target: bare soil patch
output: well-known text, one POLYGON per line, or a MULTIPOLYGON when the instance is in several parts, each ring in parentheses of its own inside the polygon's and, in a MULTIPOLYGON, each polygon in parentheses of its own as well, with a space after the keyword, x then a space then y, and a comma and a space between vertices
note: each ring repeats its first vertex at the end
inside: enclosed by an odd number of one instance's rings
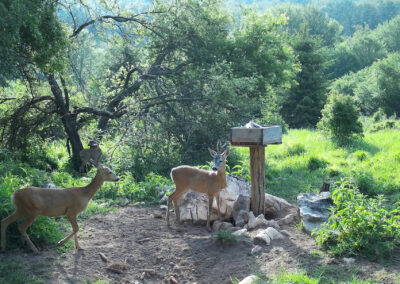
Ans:
POLYGON ((33 274, 46 283, 81 283, 101 280, 113 283, 171 283, 171 275, 179 283, 230 283, 254 273, 270 276, 283 271, 292 272, 302 269, 311 275, 329 277, 339 280, 349 280, 354 275, 361 279, 371 278, 380 283, 400 283, 400 258, 395 258, 394 262, 384 265, 364 260, 357 259, 354 264, 345 264, 342 259, 333 257, 318 249, 313 239, 295 227, 284 227, 290 234, 290 238, 273 241, 270 246, 264 245, 261 254, 254 256, 249 253, 254 246, 250 238, 245 237, 235 245, 223 246, 216 241, 215 234, 207 231, 205 227, 189 224, 178 225, 173 220, 168 228, 163 213, 157 206, 141 208, 133 206, 128 206, 105 215, 94 215, 80 222, 80 244, 86 250, 80 251, 72 249, 66 253, 60 253, 54 248, 43 249, 39 255, 13 250, 0 255, 0 261, 17 261, 23 264, 27 272, 33 274), (158 218, 160 212, 164 218, 158 218))

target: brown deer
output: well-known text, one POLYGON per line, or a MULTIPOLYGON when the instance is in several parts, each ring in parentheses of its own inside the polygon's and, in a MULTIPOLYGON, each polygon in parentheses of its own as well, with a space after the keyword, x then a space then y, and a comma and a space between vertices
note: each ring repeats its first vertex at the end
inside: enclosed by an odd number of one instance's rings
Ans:
MULTIPOLYGON (((185 165, 176 167, 171 170, 171 178, 175 184, 175 190, 168 198, 167 212, 166 217, 167 223, 169 226, 169 212, 171 200, 173 203, 177 221, 180 222, 180 215, 179 208, 177 203, 180 197, 190 189, 199 193, 206 193, 209 199, 207 221, 207 229, 210 230, 210 218, 213 200, 215 196, 217 201, 218 213, 220 217, 220 205, 219 194, 221 190, 227 186, 225 170, 226 159, 230 152, 229 148, 221 153, 218 142, 217 147, 217 152, 209 148, 208 149, 213 159, 212 171, 209 171, 188 166, 185 165)), ((225 145, 221 147, 224 148, 225 145)))
POLYGON ((79 170, 81 173, 85 171, 86 166, 91 163, 95 165, 100 162, 101 154, 102 156, 102 151, 99 146, 95 141, 91 140, 90 141, 88 145, 91 149, 84 149, 80 151, 79 156, 80 154, 81 164, 79 170))
POLYGON ((19 231, 25 239, 30 248, 37 254, 38 250, 32 242, 26 232, 27 229, 38 216, 56 217, 57 216, 66 216, 71 224, 74 231, 58 242, 58 246, 62 245, 74 235, 75 245, 77 249, 82 249, 78 242, 77 234, 79 229, 76 218, 77 214, 85 210, 89 202, 105 181, 110 181, 115 182, 120 179, 108 168, 98 163, 97 168, 97 172, 91 183, 83 187, 75 187, 58 189, 50 188, 26 187, 15 191, 12 196, 12 200, 16 207, 16 211, 1 221, 1 250, 5 252, 6 246, 6 230, 9 224, 24 216, 25 220, 18 226, 19 231))

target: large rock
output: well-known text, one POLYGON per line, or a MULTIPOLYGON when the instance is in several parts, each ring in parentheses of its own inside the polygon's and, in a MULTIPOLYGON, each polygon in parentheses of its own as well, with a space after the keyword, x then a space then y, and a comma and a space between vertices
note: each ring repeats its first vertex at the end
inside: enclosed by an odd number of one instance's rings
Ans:
POLYGON ((289 214, 293 214, 297 212, 298 210, 296 206, 291 204, 284 199, 279 197, 274 196, 267 193, 265 195, 264 209, 264 213, 268 219, 276 219, 283 218, 289 214))
POLYGON ((298 207, 299 205, 300 216, 302 220, 303 228, 307 233, 311 233, 313 230, 317 230, 321 228, 322 224, 327 221, 330 213, 329 209, 332 205, 329 192, 323 192, 319 194, 311 194, 307 193, 299 194, 297 197, 298 207))
MULTIPOLYGON (((189 221, 195 223, 203 223, 207 221, 208 205, 208 195, 199 193, 190 190, 179 199, 178 203, 180 210, 180 217, 181 221, 189 221)), ((233 206, 239 195, 250 196, 250 186, 245 180, 235 176, 229 175, 227 177, 227 187, 220 192, 220 210, 222 219, 232 219, 233 206)), ((218 220, 218 212, 216 200, 214 198, 210 220, 218 220)))
POLYGON ((250 196, 240 194, 235 201, 233 205, 233 208, 232 215, 235 221, 237 221, 238 216, 241 211, 245 211, 249 212, 250 210, 250 196))

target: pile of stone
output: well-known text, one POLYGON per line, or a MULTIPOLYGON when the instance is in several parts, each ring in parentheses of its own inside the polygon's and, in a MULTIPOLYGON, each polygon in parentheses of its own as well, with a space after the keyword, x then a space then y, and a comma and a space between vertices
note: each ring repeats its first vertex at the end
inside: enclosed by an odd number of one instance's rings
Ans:
MULTIPOLYGON (((251 189, 247 181, 235 176, 227 175, 227 187, 220 192, 220 213, 223 220, 218 220, 218 209, 215 199, 212 207, 211 220, 214 221, 212 226, 213 231, 224 230, 229 230, 233 231, 235 235, 240 236, 245 235, 251 237, 255 243, 264 243, 268 245, 275 239, 280 239, 285 237, 285 233, 280 232, 282 225, 287 225, 298 222, 298 208, 281 198, 269 194, 265 194, 265 210, 263 214, 256 216, 250 210, 250 195, 251 189)), ((179 199, 178 203, 180 210, 180 220, 196 224, 200 223, 204 224, 207 220, 208 204, 208 199, 207 195, 198 193, 190 190, 179 199)))

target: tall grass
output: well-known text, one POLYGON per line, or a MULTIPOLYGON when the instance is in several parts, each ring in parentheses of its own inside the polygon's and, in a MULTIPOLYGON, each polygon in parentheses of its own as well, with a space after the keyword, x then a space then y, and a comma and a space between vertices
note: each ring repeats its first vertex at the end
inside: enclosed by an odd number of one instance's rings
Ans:
MULTIPOLYGON (((299 192, 317 192, 324 181, 334 182, 346 177, 354 180, 362 192, 370 195, 383 194, 393 196, 395 200, 400 200, 400 175, 398 175, 398 169, 400 165, 400 132, 390 129, 366 134, 364 138, 356 140, 350 144, 343 147, 338 146, 320 132, 309 130, 290 130, 283 138, 283 143, 279 145, 269 145, 266 149, 266 192, 294 201, 299 192)), ((242 172, 248 172, 249 158, 248 148, 234 147, 234 151, 241 157, 242 161, 242 172)))

